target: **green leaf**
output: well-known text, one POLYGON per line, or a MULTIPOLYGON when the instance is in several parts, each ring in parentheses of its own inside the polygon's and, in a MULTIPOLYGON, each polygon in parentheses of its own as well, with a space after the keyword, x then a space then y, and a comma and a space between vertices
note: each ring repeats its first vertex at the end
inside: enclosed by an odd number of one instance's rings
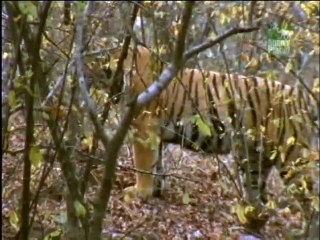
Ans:
POLYGON ((19 229, 19 222, 20 222, 18 214, 17 215, 16 210, 15 212, 14 210, 10 212, 9 217, 10 224, 17 232, 19 229))
POLYGON ((188 205, 191 201, 190 195, 188 193, 184 193, 182 199, 183 204, 188 205))
POLYGON ((44 240, 53 240, 60 239, 60 238, 62 234, 62 230, 61 229, 57 229, 59 230, 56 230, 52 232, 45 236, 44 240))
POLYGON ((192 143, 192 149, 196 150, 194 151, 199 151, 200 149, 200 148, 199 144, 195 143, 192 143))
POLYGON ((16 95, 14 91, 9 91, 8 96, 8 103, 10 108, 14 108, 17 104, 17 102, 16 95))
POLYGON ((33 19, 37 17, 37 9, 36 7, 32 2, 28 1, 19 1, 19 7, 21 11, 23 14, 31 16, 32 18, 33 19))
POLYGON ((292 194, 292 195, 298 192, 297 186, 293 183, 291 184, 287 187, 288 192, 292 194))
POLYGON ((78 201, 76 201, 75 200, 74 205, 76 212, 76 216, 81 217, 81 216, 85 216, 86 212, 86 210, 84 206, 78 201))
POLYGON ((87 3, 87 1, 79 1, 78 0, 77 5, 82 12, 85 8, 87 3))
POLYGON ((42 154, 39 146, 33 146, 30 151, 29 156, 31 163, 34 167, 39 168, 41 165, 43 161, 43 156, 42 154))
POLYGON ((210 127, 199 115, 196 115, 192 117, 192 122, 198 127, 200 131, 204 136, 208 136, 211 137, 212 135, 210 127))

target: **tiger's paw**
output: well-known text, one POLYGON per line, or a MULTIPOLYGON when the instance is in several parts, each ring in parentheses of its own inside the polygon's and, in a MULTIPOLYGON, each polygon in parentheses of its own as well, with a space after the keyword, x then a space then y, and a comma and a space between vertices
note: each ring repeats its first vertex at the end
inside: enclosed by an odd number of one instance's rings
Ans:
POLYGON ((126 203, 130 203, 131 202, 135 199, 139 198, 145 200, 146 200, 152 197, 153 195, 153 188, 139 188, 136 184, 135 186, 127 187, 124 191, 124 200, 126 203))

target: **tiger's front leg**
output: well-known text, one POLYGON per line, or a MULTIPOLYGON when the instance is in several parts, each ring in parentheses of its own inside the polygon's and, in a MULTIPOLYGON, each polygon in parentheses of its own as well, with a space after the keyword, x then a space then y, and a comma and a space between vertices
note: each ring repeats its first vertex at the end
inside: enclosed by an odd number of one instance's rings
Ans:
POLYGON ((143 199, 146 199, 152 196, 155 190, 154 187, 154 176, 153 174, 159 152, 160 140, 158 128, 158 123, 157 119, 152 117, 150 113, 143 113, 134 121, 133 126, 135 127, 134 132, 134 140, 133 144, 134 150, 134 165, 136 172, 136 184, 133 186, 126 189, 125 192, 132 198, 139 197, 143 199))

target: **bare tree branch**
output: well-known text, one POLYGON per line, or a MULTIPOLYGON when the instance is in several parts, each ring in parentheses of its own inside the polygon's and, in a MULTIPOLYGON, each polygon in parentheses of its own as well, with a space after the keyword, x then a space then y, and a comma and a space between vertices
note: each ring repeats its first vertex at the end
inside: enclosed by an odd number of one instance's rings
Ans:
POLYGON ((1 24, 5 24, 2 30, 3 37, 2 40, 2 154, 4 153, 8 145, 7 138, 7 134, 9 119, 12 112, 9 105, 8 97, 9 93, 14 87, 13 79, 16 74, 17 67, 21 61, 21 53, 20 46, 22 39, 21 32, 18 33, 17 23, 14 20, 13 14, 13 9, 11 9, 11 5, 5 2, 5 8, 8 14, 6 20, 1 24), (10 45, 8 41, 10 35, 13 40, 12 48, 10 45), (11 50, 13 53, 13 58, 10 58, 8 53, 7 55, 6 52, 11 50))
MULTIPOLYGON (((26 15, 21 13, 19 6, 15 3, 12 2, 5 5, 9 13, 12 25, 18 27, 20 31, 21 36, 23 36, 28 43, 34 43, 29 45, 29 56, 31 60, 31 67, 33 75, 30 77, 29 88, 31 92, 25 91, 26 115, 26 128, 24 154, 23 184, 22 197, 21 222, 21 226, 19 231, 17 234, 17 238, 22 239, 28 239, 29 232, 30 228, 29 216, 30 210, 30 191, 31 169, 30 153, 33 142, 34 124, 33 108, 34 104, 34 97, 32 93, 34 93, 35 85, 38 80, 39 76, 39 65, 38 67, 39 59, 39 54, 42 37, 42 33, 45 25, 51 3, 45 3, 39 14, 40 24, 37 33, 34 38, 26 35, 30 34, 26 32, 26 26, 25 22, 26 18, 26 15), (17 19, 20 18, 19 22, 13 20, 13 18, 17 19)), ((20 45, 16 43, 15 45, 18 59, 20 45)), ((16 35, 16 31, 12 31, 12 35, 16 35)))
MULTIPOLYGON (((124 61, 127 56, 127 54, 131 39, 131 30, 127 28, 127 35, 125 38, 121 53, 119 59, 116 70, 111 81, 112 82, 111 89, 111 99, 117 99, 116 95, 118 95, 121 90, 120 87, 122 80, 122 73, 123 65, 124 61)), ((92 163, 91 161, 88 161, 85 168, 82 187, 82 192, 84 193, 86 189, 87 183, 90 176, 91 171, 92 163)), ((103 112, 100 121, 102 125, 103 126, 107 117, 109 117, 108 116, 111 103, 109 100, 109 102, 105 104, 103 112)), ((135 4, 133 10, 130 20, 130 28, 133 29, 133 26, 140 6, 135 4)), ((95 140, 99 138, 98 136, 99 132, 95 132, 93 138, 94 140, 91 153, 93 154, 96 150, 98 146, 98 141, 95 140)))
POLYGON ((140 108, 146 105, 151 102, 154 98, 158 97, 161 93, 169 84, 173 79, 186 61, 192 57, 205 50, 221 42, 227 38, 231 36, 240 33, 252 32, 259 29, 255 27, 249 28, 233 28, 229 30, 225 33, 219 36, 213 40, 209 40, 192 48, 192 49, 188 51, 182 56, 184 45, 182 38, 184 38, 186 34, 186 29, 189 20, 187 16, 191 17, 191 7, 188 2, 185 9, 182 26, 177 40, 175 54, 173 62, 164 70, 157 81, 156 81, 146 90, 138 96, 138 104, 140 108))
MULTIPOLYGON (((31 35, 32 31, 29 29, 28 25, 24 25, 23 29, 22 34, 24 40, 27 53, 31 61, 32 69, 33 74, 32 77, 39 86, 41 99, 45 99, 49 90, 46 80, 46 78, 43 72, 39 50, 40 50, 43 32, 48 14, 49 7, 48 3, 43 3, 39 16, 41 16, 40 18, 43 23, 40 23, 36 35, 31 35)), ((68 197, 72 199, 74 203, 76 201, 83 203, 83 199, 80 193, 79 183, 77 175, 75 170, 75 166, 71 159, 72 159, 72 155, 71 151, 64 148, 62 143, 63 135, 57 127, 56 122, 49 118, 47 122, 54 142, 57 147, 57 158, 61 165, 62 170, 68 186, 68 197)), ((83 222, 82 223, 82 227, 86 228, 86 223, 79 217, 74 214, 75 217, 70 221, 68 223, 68 227, 70 228, 79 226, 79 221, 83 222)), ((14 16, 16 17, 23 14, 20 11, 19 7, 15 2, 11 2, 16 15, 14 16)), ((77 236, 69 239, 78 239, 83 236, 83 231, 73 231, 73 234, 77 236)), ((71 205, 74 212, 74 205, 71 205)), ((69 211, 71 209, 70 207, 66 209, 69 211)))
POLYGON ((177 66, 178 70, 179 69, 181 68, 183 63, 182 58, 185 46, 185 40, 187 33, 187 31, 192 14, 192 10, 195 2, 191 1, 190 2, 186 2, 186 5, 183 14, 182 19, 181 30, 179 31, 176 43, 175 55, 173 60, 173 64, 177 66))
MULTIPOLYGON (((41 190, 45 184, 45 182, 54 165, 55 160, 57 159, 57 155, 63 145, 63 139, 68 129, 69 122, 72 109, 71 109, 74 103, 76 88, 72 86, 71 93, 71 97, 66 116, 64 126, 61 133, 60 138, 59 144, 60 145, 56 144, 56 150, 53 155, 50 155, 50 151, 54 148, 54 143, 50 144, 46 151, 45 156, 47 156, 47 160, 43 168, 36 192, 35 191, 34 197, 30 205, 30 209, 34 212, 30 219, 30 225, 32 226, 35 216, 37 212, 37 206, 39 199, 41 190)), ((42 106, 47 106, 55 92, 59 90, 60 93, 58 97, 58 101, 57 108, 59 109, 62 103, 63 96, 65 92, 66 78, 71 60, 68 56, 64 69, 63 76, 59 78, 56 85, 46 98, 46 99, 42 104, 42 106)), ((73 48, 74 42, 74 35, 73 35, 67 54, 69 56, 71 52, 73 48)), ((54 131, 58 125, 58 115, 56 115, 54 122, 54 131)))
MULTIPOLYGON (((105 211, 110 195, 115 174, 118 153, 129 128, 131 122, 135 114, 135 101, 130 103, 114 136, 109 140, 104 130, 102 125, 98 119, 96 113, 96 107, 93 101, 90 97, 86 85, 86 81, 83 69, 85 64, 83 54, 85 43, 85 29, 88 11, 90 7, 90 2, 88 2, 84 12, 79 19, 77 26, 77 48, 76 52, 77 74, 81 91, 91 120, 94 124, 97 135, 101 139, 105 149, 104 157, 105 163, 105 167, 102 185, 95 200, 94 211, 92 218, 89 235, 89 239, 96 240, 100 239, 102 227, 102 221, 105 216, 105 211)), ((135 16, 137 12, 137 7, 134 7, 135 16)), ((125 58, 124 54, 123 58, 125 58)))
POLYGON ((97 116, 97 109, 94 103, 89 94, 87 87, 86 80, 84 72, 85 66, 83 53, 85 44, 85 26, 87 17, 86 14, 90 4, 92 4, 88 2, 86 9, 82 16, 79 19, 77 26, 77 40, 76 53, 75 60, 77 68, 76 70, 79 82, 80 89, 88 111, 91 119, 95 127, 96 131, 104 146, 107 147, 109 139, 105 133, 102 125, 99 120, 97 116))
POLYGON ((99 240, 101 235, 102 227, 102 221, 105 216, 105 212, 110 196, 113 184, 117 162, 117 158, 118 154, 128 130, 131 123, 135 115, 136 111, 136 101, 132 101, 129 105, 114 136, 110 141, 108 147, 104 153, 104 157, 105 165, 103 178, 102 185, 96 198, 94 204, 94 212, 92 216, 90 230, 89 239, 95 240, 99 240))
POLYGON ((125 59, 126 59, 131 39, 131 34, 136 17, 139 9, 139 5, 135 4, 134 3, 133 11, 131 15, 130 22, 130 26, 131 30, 129 29, 125 30, 127 31, 127 36, 125 37, 124 42, 122 49, 117 66, 117 67, 112 79, 111 92, 111 97, 113 97, 121 91, 122 86, 121 81, 122 83, 122 79, 121 79, 123 74, 121 72, 123 68, 123 64, 125 59))
POLYGON ((185 62, 194 56, 203 51, 221 42, 231 36, 240 33, 246 33, 258 30, 259 29, 257 27, 243 28, 236 27, 238 28, 233 28, 227 31, 223 34, 219 36, 215 39, 213 40, 209 40, 192 48, 192 49, 186 52, 183 57, 183 62, 185 62))

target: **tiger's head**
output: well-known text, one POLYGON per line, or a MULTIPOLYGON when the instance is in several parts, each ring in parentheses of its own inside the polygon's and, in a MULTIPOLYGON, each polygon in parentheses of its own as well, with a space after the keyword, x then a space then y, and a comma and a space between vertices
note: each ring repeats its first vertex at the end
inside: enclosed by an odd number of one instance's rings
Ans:
MULTIPOLYGON (((123 51, 121 47, 108 49, 98 50, 94 52, 86 54, 86 68, 85 72, 89 81, 88 85, 89 88, 93 86, 99 89, 103 89, 110 95, 113 102, 118 102, 120 98, 119 96, 123 93, 126 86, 131 86, 134 78, 139 78, 144 86, 143 79, 149 79, 151 75, 151 67, 152 59, 151 61, 152 53, 147 48, 138 46, 140 47, 135 48, 129 47, 126 53, 121 58, 122 51, 123 51)), ((137 84, 139 89, 139 84, 137 84)))

